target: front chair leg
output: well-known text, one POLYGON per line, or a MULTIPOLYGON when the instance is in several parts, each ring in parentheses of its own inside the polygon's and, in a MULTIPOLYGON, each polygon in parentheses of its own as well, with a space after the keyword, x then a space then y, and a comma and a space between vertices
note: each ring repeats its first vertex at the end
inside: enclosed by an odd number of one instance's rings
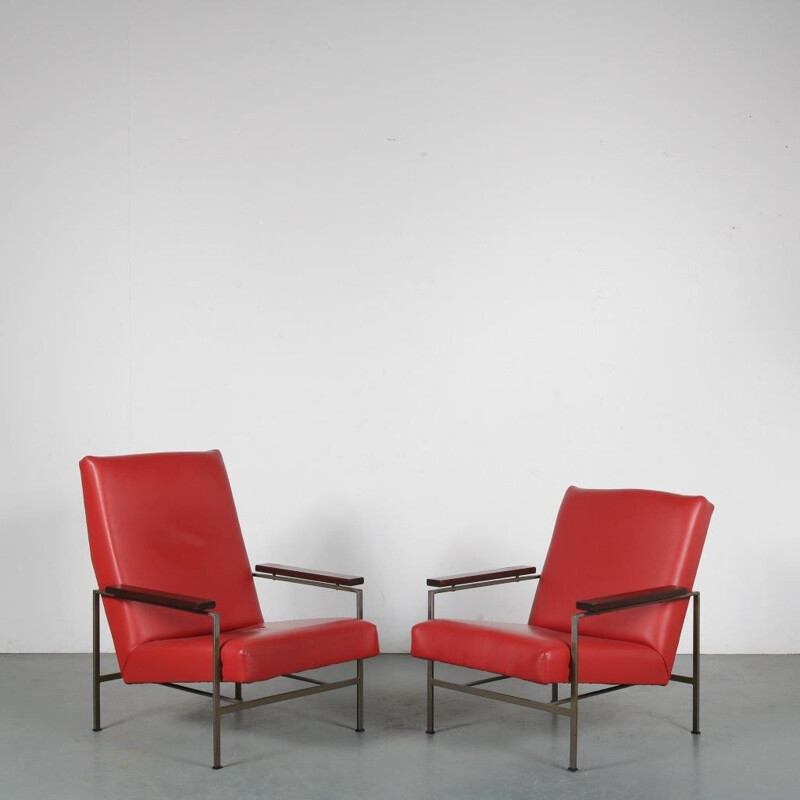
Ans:
POLYGON ((692 677, 693 713, 691 734, 700 735, 699 722, 700 681, 700 597, 699 592, 695 592, 693 599, 693 649, 692 660, 693 668, 692 677))
POLYGON ((101 726, 100 709, 100 647, 99 640, 100 636, 99 631, 99 602, 100 594, 98 590, 93 590, 93 642, 92 661, 93 683, 93 731, 98 732, 102 730, 101 726))
POLYGON ((363 676, 364 672, 363 667, 363 659, 357 659, 357 703, 356 714, 357 718, 355 731, 360 733, 364 731, 363 718, 363 676))
POLYGON ((222 768, 221 761, 221 734, 220 691, 221 671, 220 648, 220 627, 219 614, 212 613, 213 635, 213 757, 213 769, 217 770, 222 768))
POLYGON ((429 659, 427 669, 427 725, 426 734, 435 734, 434 723, 434 661, 429 659))
POLYGON ((570 681, 571 685, 570 706, 570 740, 569 771, 573 772, 577 771, 577 751, 579 690, 578 659, 578 622, 581 615, 577 614, 572 616, 571 633, 571 658, 570 681))

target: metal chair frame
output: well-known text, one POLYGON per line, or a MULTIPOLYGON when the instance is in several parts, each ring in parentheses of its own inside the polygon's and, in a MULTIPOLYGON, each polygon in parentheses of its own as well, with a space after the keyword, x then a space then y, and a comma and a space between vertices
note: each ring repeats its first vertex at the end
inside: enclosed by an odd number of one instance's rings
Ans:
MULTIPOLYGON (((363 732, 363 659, 356 659, 356 677, 334 682, 325 682, 302 675, 288 674, 280 676, 314 685, 308 688, 270 695, 250 700, 242 700, 242 684, 234 683, 234 697, 221 694, 220 615, 216 612, 173 609, 209 617, 212 624, 211 642, 214 668, 211 692, 176 683, 166 683, 156 684, 212 699, 213 769, 221 769, 221 716, 230 713, 352 686, 356 686, 356 732, 363 732)), ((102 730, 100 712, 100 687, 102 683, 123 678, 120 672, 100 674, 100 597, 120 598, 101 590, 93 590, 93 642, 92 659, 93 693, 93 731, 98 732, 102 730)), ((356 600, 356 619, 363 619, 363 590, 344 585, 256 572, 252 572, 253 577, 262 578, 354 593, 356 600)), ((123 602, 149 602, 127 598, 123 602)))
MULTIPOLYGON (((578 659, 579 651, 579 623, 582 618, 623 610, 628 608, 693 598, 693 631, 692 676, 670 674, 670 681, 692 685, 692 734, 699 735, 700 650, 700 595, 698 591, 687 591, 683 594, 665 599, 636 602, 623 607, 599 611, 587 611, 571 615, 570 666, 570 694, 568 698, 558 699, 558 683, 551 684, 551 701, 547 703, 477 688, 481 684, 507 679, 512 676, 498 675, 462 684, 436 678, 434 672, 435 661, 429 659, 427 669, 427 734, 434 734, 434 687, 442 688, 543 711, 570 718, 570 732, 569 771, 577 772, 577 756, 579 700, 628 688, 633 684, 619 684, 580 694, 579 689, 578 659), (568 703, 569 708, 561 708, 568 703)), ((428 590, 428 619, 435 619, 435 598, 437 594, 539 579, 540 574, 450 586, 428 590)))

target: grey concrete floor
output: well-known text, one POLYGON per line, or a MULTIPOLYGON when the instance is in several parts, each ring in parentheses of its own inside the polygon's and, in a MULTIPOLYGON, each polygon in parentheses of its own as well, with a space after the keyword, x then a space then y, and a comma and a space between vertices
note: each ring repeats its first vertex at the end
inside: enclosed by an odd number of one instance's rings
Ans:
MULTIPOLYGON (((275 798, 280 800, 330 798, 584 798, 679 799, 794 798, 800 796, 800 656, 703 656, 702 736, 690 736, 691 688, 677 683, 665 688, 637 687, 582 702, 578 774, 566 772, 569 720, 531 710, 437 689, 437 735, 424 734, 425 663, 400 655, 386 655, 366 662, 366 732, 354 733, 355 689, 346 689, 226 716, 222 720, 223 770, 211 771, 211 701, 158 686, 127 686, 117 681, 102 685, 104 731, 91 733, 90 657, 82 655, 0 655, 0 796, 6 800, 33 798, 275 798)), ((498 690, 549 700, 549 689, 509 680, 497 685, 498 690)), ((299 687, 298 683, 280 678, 268 685, 245 686, 245 698, 299 687)), ((456 680, 474 679, 477 673, 441 666, 437 675, 456 680)), ((348 676, 353 668, 341 666, 318 673, 328 679, 348 676)), ((104 657, 103 671, 115 670, 114 657, 104 657)), ((688 673, 688 659, 680 656, 677 670, 688 673)))

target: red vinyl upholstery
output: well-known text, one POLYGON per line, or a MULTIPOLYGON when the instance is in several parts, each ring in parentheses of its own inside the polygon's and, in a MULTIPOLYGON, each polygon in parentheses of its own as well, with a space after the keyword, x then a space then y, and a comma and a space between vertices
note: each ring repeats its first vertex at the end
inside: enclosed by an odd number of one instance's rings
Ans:
MULTIPOLYGON (((377 630, 371 623, 351 618, 312 619, 272 622, 221 634, 222 680, 249 683, 347 661, 371 657, 378 654, 377 630)), ((125 679, 127 683, 174 682, 206 682, 212 680, 212 662, 207 635, 147 642, 134 649, 127 660, 125 679)))
MULTIPOLYGON (((438 619, 417 624, 412 631, 412 656, 465 666, 542 683, 559 683, 568 681, 570 624, 578 600, 667 585, 692 588, 713 507, 705 498, 642 490, 589 490, 569 487, 563 499, 527 625, 460 621, 438 619)), ((593 683, 664 684, 669 681, 688 601, 679 601, 614 612, 584 619, 580 626, 580 681, 593 683)))
MULTIPOLYGON (((570 652, 570 634, 521 623, 491 623, 438 619, 421 623, 415 627, 412 654, 417 657, 514 677, 538 683, 565 683, 569 681, 570 652)), ((640 644, 581 635, 580 639, 579 666, 581 681, 588 683, 632 683, 665 684, 670 678, 660 655, 651 648, 640 644)))
MULTIPOLYGON (((259 681, 280 674, 378 655, 377 630, 372 623, 355 619, 307 620, 264 624, 222 456, 218 451, 195 453, 167 453, 111 457, 85 457, 80 463, 91 555, 99 589, 120 583, 215 600, 222 634, 221 655, 224 679, 241 682, 259 681)), ((210 681, 212 677, 210 618, 176 610, 106 597, 104 603, 122 676, 126 682, 210 681)))

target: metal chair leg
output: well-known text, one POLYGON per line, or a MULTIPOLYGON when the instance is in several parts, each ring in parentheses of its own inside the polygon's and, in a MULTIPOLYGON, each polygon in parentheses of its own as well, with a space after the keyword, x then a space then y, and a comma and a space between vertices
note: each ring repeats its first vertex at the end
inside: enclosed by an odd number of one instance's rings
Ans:
POLYGON ((98 732, 102 730, 101 726, 100 709, 100 670, 99 617, 99 603, 100 595, 98 590, 93 590, 93 641, 92 662, 93 684, 93 731, 98 732))
POLYGON ((363 665, 363 659, 357 659, 357 684, 356 688, 357 692, 357 722, 355 730, 360 733, 364 731, 363 716, 363 676, 364 672, 363 665))
POLYGON ((242 684, 238 682, 235 682, 234 687, 234 696, 237 701, 242 701, 242 684))
POLYGON ((697 735, 701 733, 699 727, 700 682, 700 597, 699 592, 695 592, 693 599, 693 652, 692 656, 693 672, 693 679, 692 683, 693 693, 693 706, 692 729, 691 733, 697 735))
POLYGON ((433 683, 434 677, 434 661, 429 659, 427 669, 427 725, 426 734, 435 734, 434 725, 434 687, 433 683))
POLYGON ((551 686, 551 703, 557 703, 559 699, 559 689, 557 683, 553 683, 551 686))
POLYGON ((217 770, 222 768, 221 761, 221 734, 220 693, 221 671, 220 646, 220 625, 219 614, 211 614, 213 627, 213 769, 217 770))
POLYGON ((581 615, 574 615, 572 619, 571 632, 571 660, 570 681, 571 685, 570 706, 570 740, 569 771, 577 772, 577 748, 578 726, 578 687, 579 683, 578 666, 578 621, 581 615))

